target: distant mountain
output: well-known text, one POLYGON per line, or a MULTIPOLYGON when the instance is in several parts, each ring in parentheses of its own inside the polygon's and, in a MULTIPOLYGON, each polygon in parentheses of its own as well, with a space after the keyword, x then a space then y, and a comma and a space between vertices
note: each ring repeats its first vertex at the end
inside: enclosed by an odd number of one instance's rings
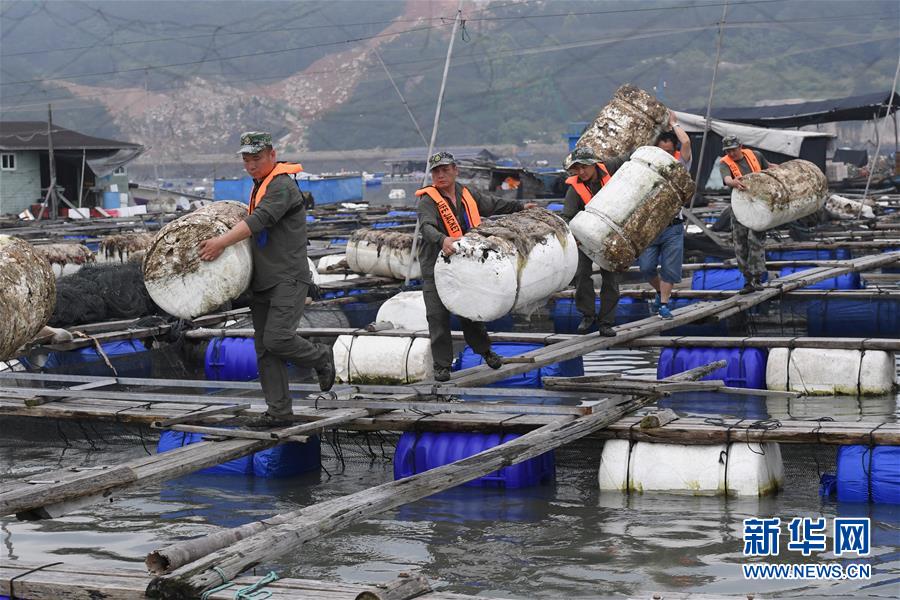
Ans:
MULTIPOLYGON (((395 83, 427 139, 430 131, 457 1, 408 0, 376 2, 145 3, 141 2, 5 3, 0 14, 4 51, 0 56, 0 111, 3 119, 42 119, 51 101, 56 122, 87 133, 127 139, 153 147, 151 155, 174 163, 198 155, 232 151, 240 130, 272 130, 280 148, 292 152, 424 145, 394 87, 395 83)), ((455 43, 437 142, 447 145, 512 144, 559 141, 569 121, 590 120, 618 86, 626 81, 655 92, 669 106, 681 109, 706 105, 724 1, 719 0, 634 2, 500 0, 463 2, 464 24, 455 43)), ((893 0, 859 0, 852 2, 746 0, 728 3, 714 103, 732 106, 789 98, 826 98, 889 89, 897 63, 899 4, 893 0)))

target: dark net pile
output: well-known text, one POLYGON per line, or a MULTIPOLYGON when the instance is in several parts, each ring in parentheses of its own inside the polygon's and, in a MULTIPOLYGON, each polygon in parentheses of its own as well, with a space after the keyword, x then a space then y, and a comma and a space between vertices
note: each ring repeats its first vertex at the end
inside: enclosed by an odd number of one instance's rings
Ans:
POLYGON ((50 321, 51 326, 64 327, 85 323, 92 323, 108 320, 137 318, 161 312, 151 299, 144 285, 140 263, 124 263, 109 265, 88 265, 71 275, 60 278, 57 282, 56 306, 50 321))

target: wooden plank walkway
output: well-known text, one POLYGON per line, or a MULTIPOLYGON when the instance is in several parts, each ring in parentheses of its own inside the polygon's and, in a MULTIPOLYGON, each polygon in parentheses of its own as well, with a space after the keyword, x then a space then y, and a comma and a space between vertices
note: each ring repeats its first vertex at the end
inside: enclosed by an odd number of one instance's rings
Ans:
MULTIPOLYGON (((510 402, 457 402, 418 400, 380 400, 376 397, 321 400, 318 409, 313 406, 295 406, 295 419, 299 424, 319 419, 331 409, 383 409, 391 412, 350 420, 340 425, 342 429, 354 431, 400 431, 419 430, 442 431, 495 431, 526 432, 542 426, 561 416, 590 414, 604 403, 596 400, 597 395, 569 393, 568 397, 594 397, 594 401, 585 406, 542 404, 517 404, 510 402)), ((181 416, 209 405, 200 402, 161 402, 151 404, 123 399, 65 398, 35 407, 26 407, 21 399, 0 398, 0 415, 68 420, 89 419, 146 424, 181 416)), ((780 420, 781 426, 765 433, 766 439, 786 443, 865 444, 870 442, 869 432, 880 423, 845 421, 780 420)), ((729 425, 716 426, 697 418, 683 418, 666 427, 682 430, 680 443, 694 435, 701 441, 717 427, 723 431, 714 435, 721 439, 729 425)), ((883 445, 900 445, 900 423, 884 423, 877 429, 874 440, 883 445)), ((250 414, 261 413, 266 409, 262 397, 243 397, 244 401, 251 404, 250 414)), ((626 420, 621 424, 612 425, 610 431, 629 430, 633 425, 626 420)), ((659 441, 665 441, 668 432, 659 435, 659 441)), ((604 433, 598 437, 618 437, 619 433, 609 436, 604 433)), ((497 390, 486 389, 478 391, 489 393, 497 390)), ((251 382, 243 385, 257 385, 251 382)))
MULTIPOLYGON (((108 568, 63 564, 42 567, 39 563, 5 559, 0 565, 0 594, 10 596, 13 592, 16 598, 82 600, 132 600, 145 597, 145 591, 152 578, 145 570, 108 568)), ((293 578, 282 578, 261 588, 271 593, 270 600, 352 600, 370 588, 364 585, 293 578)), ((238 589, 254 585, 261 580, 261 576, 243 576, 234 579, 235 586, 210 595, 209 600, 233 600, 238 589)), ((420 600, 474 600, 474 596, 432 591, 415 597, 420 600)))

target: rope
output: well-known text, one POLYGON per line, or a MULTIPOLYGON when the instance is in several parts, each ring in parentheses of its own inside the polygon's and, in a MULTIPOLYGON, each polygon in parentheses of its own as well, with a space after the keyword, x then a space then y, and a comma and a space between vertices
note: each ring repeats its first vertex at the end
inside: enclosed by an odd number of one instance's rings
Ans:
POLYGON ((117 378, 118 376, 117 370, 113 366, 104 350, 103 350, 100 342, 94 337, 79 331, 72 331, 73 334, 79 337, 89 339, 92 341, 98 355, 102 358, 104 362, 110 369, 117 378))
POLYGON ((9 596, 10 600, 15 600, 14 588, 14 584, 13 582, 17 579, 24 577, 32 573, 51 567, 59 565, 64 564, 62 560, 58 562, 50 563, 31 569, 20 574, 12 577, 9 581, 9 596))
MULTIPOLYGON (((820 433, 822 428, 822 424, 827 421, 834 422, 834 418, 829 416, 814 419, 814 421, 818 423, 816 428, 814 432, 816 439, 817 444, 821 444, 820 433)), ((817 469, 817 475, 821 481, 822 474, 822 470, 818 458, 817 454, 814 453, 813 456, 817 469)))
POLYGON ((873 495, 872 488, 872 463, 876 446, 874 442, 874 433, 886 423, 882 422, 868 432, 868 438, 869 436, 868 451, 863 456, 868 455, 868 465, 863 465, 863 470, 866 474, 867 488, 867 498, 869 502, 872 502, 873 495))
POLYGON ((273 571, 271 571, 254 584, 241 588, 235 593, 234 600, 264 600, 272 596, 271 590, 263 590, 267 585, 279 579, 278 575, 273 571))
POLYGON ((202 593, 199 600, 207 600, 214 594, 229 588, 235 585, 234 582, 229 581, 222 570, 218 567, 212 567, 212 570, 221 578, 223 583, 202 593))

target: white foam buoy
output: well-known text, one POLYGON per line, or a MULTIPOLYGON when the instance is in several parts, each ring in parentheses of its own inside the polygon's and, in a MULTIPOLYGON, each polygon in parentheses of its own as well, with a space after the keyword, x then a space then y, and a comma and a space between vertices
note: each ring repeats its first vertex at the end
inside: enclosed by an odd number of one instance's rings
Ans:
POLYGON ((204 261, 199 258, 198 248, 200 241, 221 235, 247 216, 246 206, 239 202, 219 201, 205 206, 168 224, 160 230, 144 257, 143 268, 145 285, 153 301, 168 313, 181 318, 193 318, 207 313, 240 295, 249 285, 252 275, 252 257, 251 240, 247 239, 228 247, 215 261, 204 261))
POLYGON ((624 84, 616 91, 613 97, 601 110, 579 139, 577 145, 591 147, 600 158, 610 158, 627 153, 641 146, 652 145, 668 123, 668 109, 653 96, 647 92, 630 84, 624 84))
POLYGON ((33 339, 49 321, 56 303, 56 279, 48 261, 27 242, 23 239, 6 235, 0 235, 0 315, 3 325, 0 329, 0 360, 5 360, 15 357, 19 348, 33 339))
POLYGON ((409 331, 422 331, 428 329, 423 292, 419 291, 408 291, 399 293, 387 299, 379 308, 376 318, 376 322, 391 322, 394 328, 409 331))
POLYGON ((422 277, 417 258, 412 256, 412 235, 408 233, 392 231, 360 228, 354 231, 347 243, 346 258, 349 269, 357 273, 376 275, 404 280, 409 270, 411 280, 422 277))
POLYGON ((489 321, 500 318, 513 310, 526 312, 545 302, 552 294, 565 288, 574 276, 578 259, 576 243, 566 223, 556 215, 542 208, 534 208, 512 214, 484 220, 480 226, 472 229, 454 243, 456 252, 449 257, 439 254, 434 271, 436 287, 442 301, 450 312, 474 321, 489 321))
POLYGON ((433 361, 428 338, 363 336, 341 335, 335 341, 333 349, 337 381, 345 383, 376 384, 404 384, 433 378, 433 361))
POLYGON ((894 354, 886 351, 870 350, 865 351, 853 350, 801 348, 773 348, 769 352, 766 370, 766 385, 769 390, 796 391, 810 395, 874 395, 890 393, 894 389, 896 375, 894 354))
POLYGON ((747 190, 732 189, 731 205, 734 216, 743 225, 755 231, 764 231, 809 215, 819 210, 825 203, 827 196, 827 181, 825 175, 814 163, 805 160, 798 159, 784 162, 779 167, 745 175, 741 179, 747 190))
POLYGON ((599 191, 584 209, 571 220, 570 227, 582 250, 604 269, 612 271, 623 271, 628 269, 643 251, 672 221, 682 207, 693 195, 695 187, 688 172, 680 162, 663 150, 654 146, 644 146, 634 151, 630 158, 599 191))
POLYGON ((762 496, 772 493, 783 485, 783 463, 779 445, 775 443, 746 443, 740 442, 702 446, 640 442, 633 444, 627 440, 609 440, 604 444, 598 476, 601 491, 611 491, 644 493, 653 492, 699 495, 762 496))
POLYGON ((842 220, 869 219, 875 219, 875 214, 873 208, 859 201, 843 197, 836 194, 832 194, 826 199, 824 207, 831 218, 842 220))
POLYGON ((360 276, 356 274, 349 274, 329 272, 328 268, 341 262, 346 260, 345 254, 337 254, 333 255, 327 255, 320 258, 314 270, 316 274, 313 275, 315 282, 318 284, 337 281, 345 281, 350 279, 354 279, 360 276))
POLYGON ((19 348, 34 338, 48 322, 53 313, 56 301, 56 282, 50 263, 27 242, 19 238, 0 234, 0 318, 3 324, 0 328, 0 360, 6 360, 14 357, 19 348))

